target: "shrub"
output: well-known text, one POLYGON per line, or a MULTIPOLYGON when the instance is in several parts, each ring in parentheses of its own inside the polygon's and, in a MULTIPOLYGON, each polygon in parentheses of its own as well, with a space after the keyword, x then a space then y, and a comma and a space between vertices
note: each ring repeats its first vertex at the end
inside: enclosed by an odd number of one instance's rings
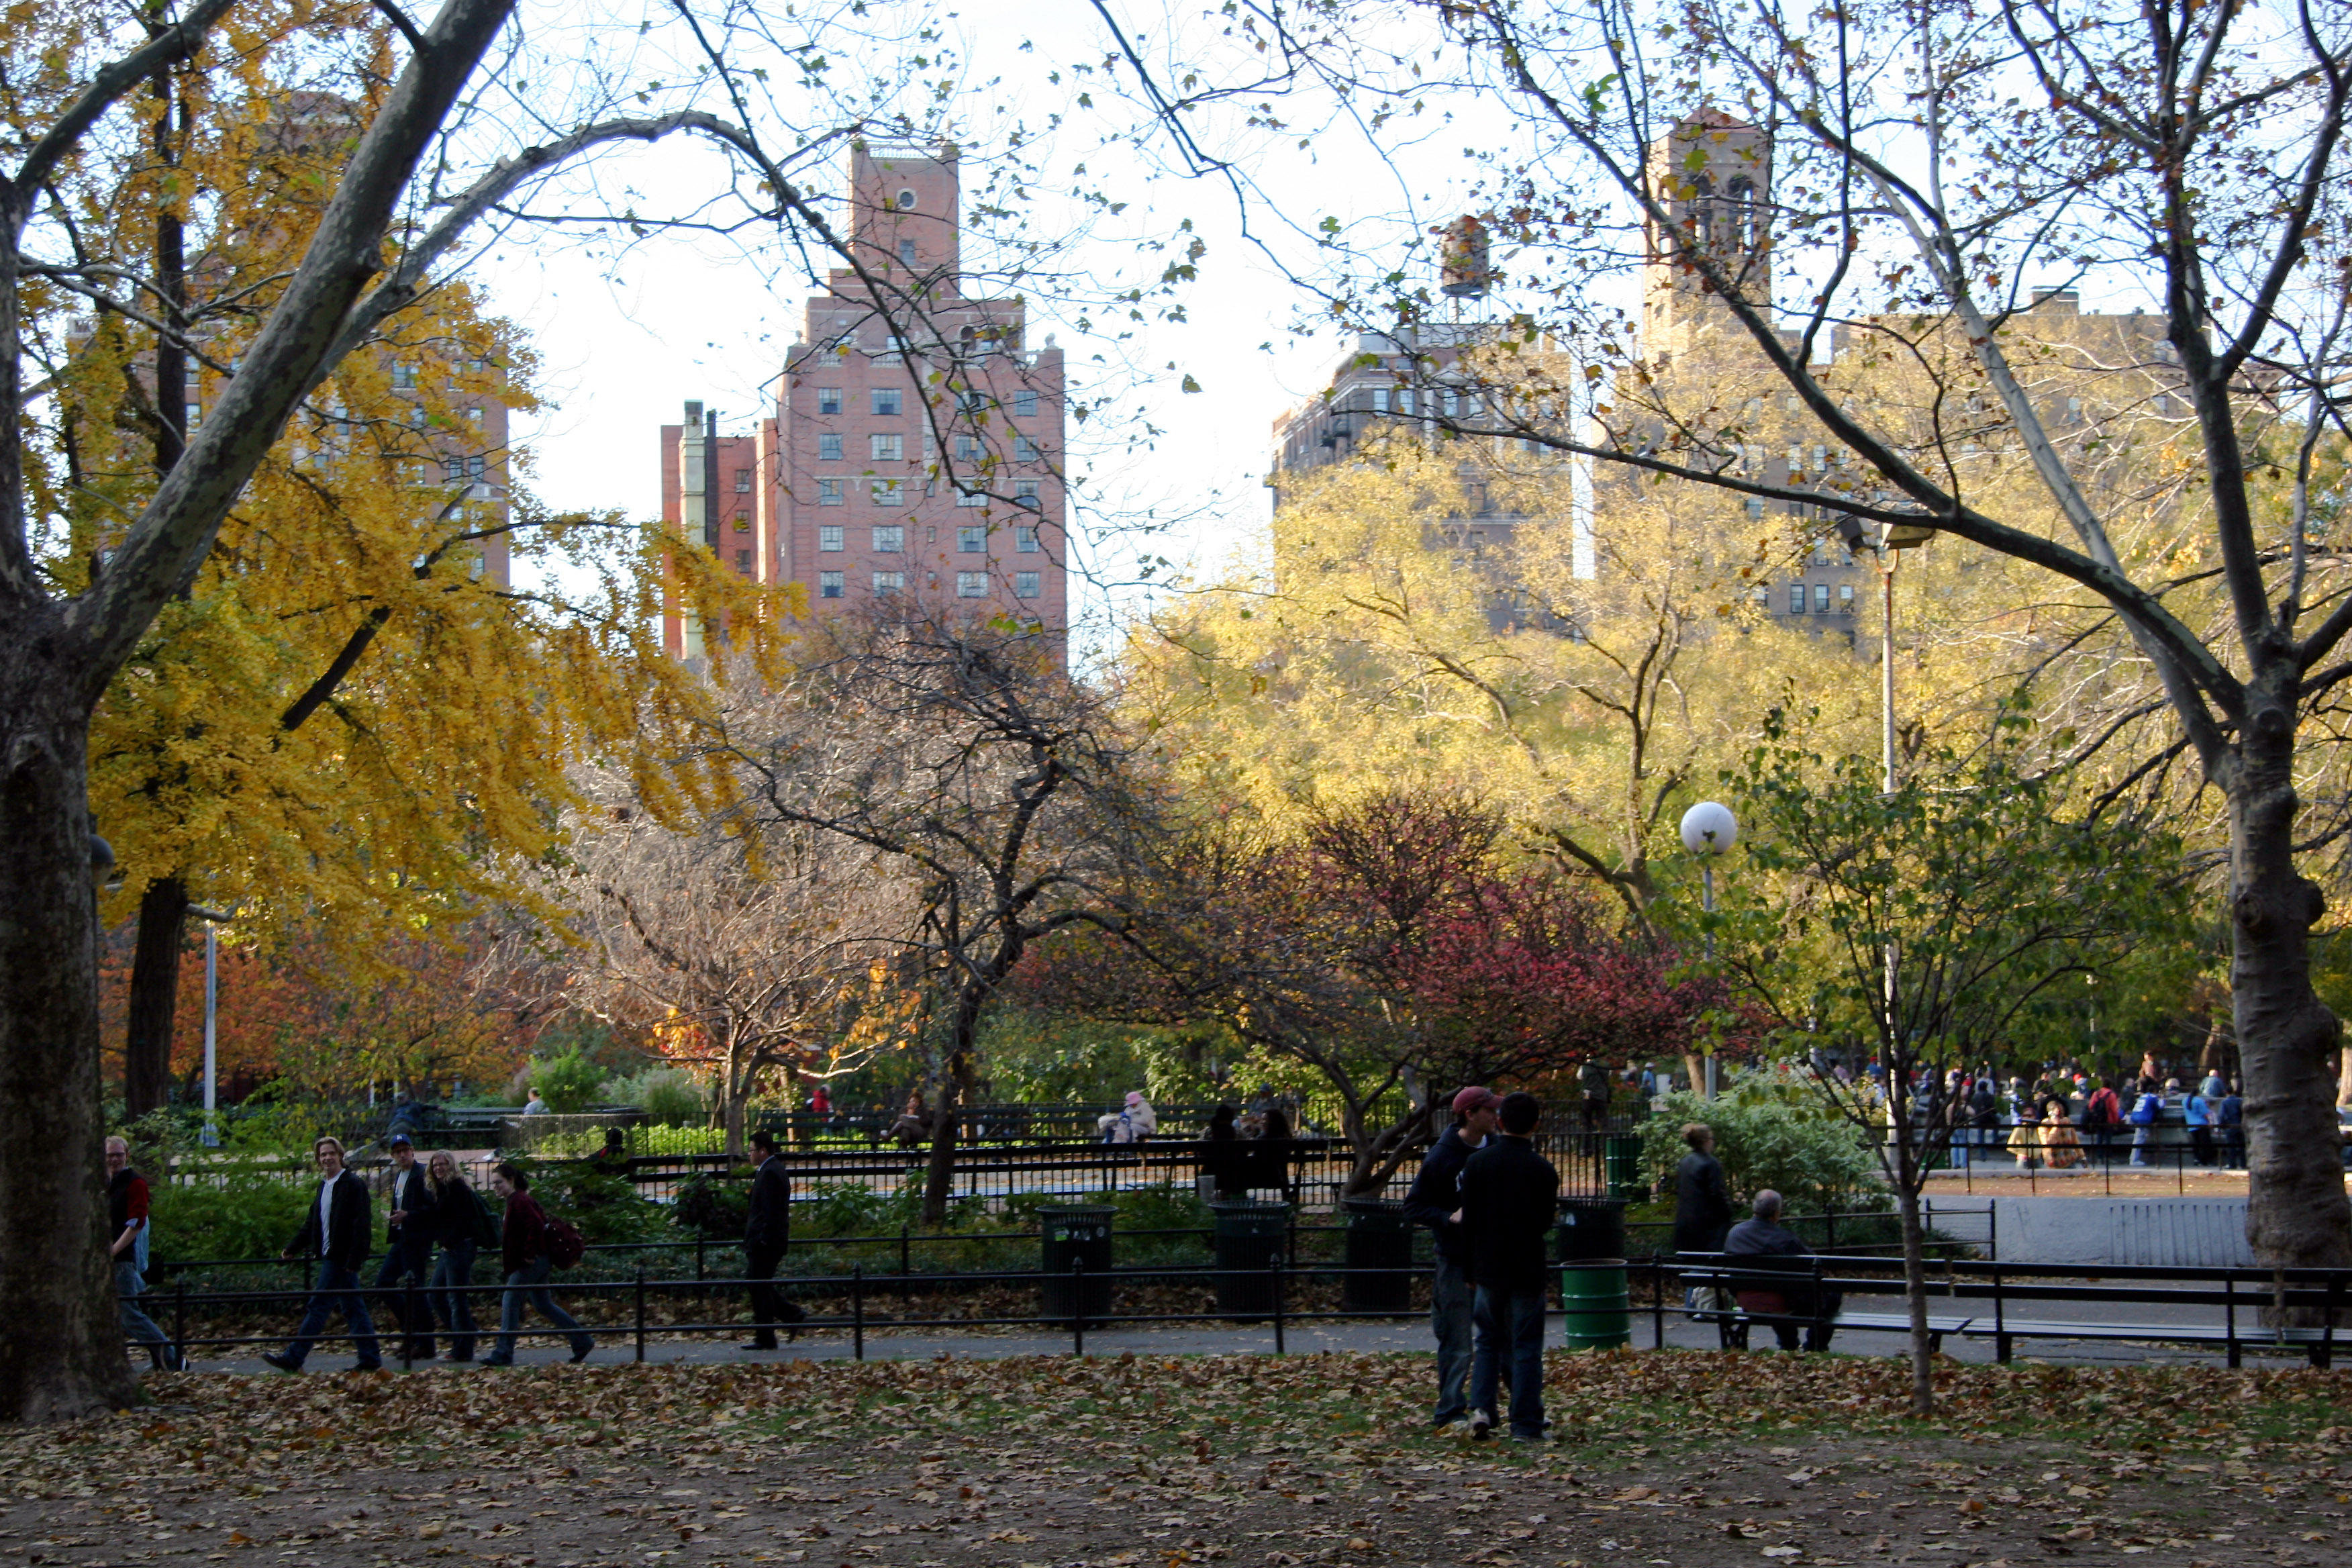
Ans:
POLYGON ((576 1113, 591 1107, 605 1077, 604 1070, 575 1049, 562 1056, 534 1062, 530 1070, 531 1087, 536 1088, 551 1110, 560 1113, 576 1113))
POLYGON ((1883 1207, 1887 1194, 1876 1158, 1859 1128, 1828 1104, 1807 1073, 1781 1067, 1738 1070, 1713 1100, 1680 1089, 1664 1097, 1661 1114, 1642 1124, 1643 1172, 1670 1198, 1673 1170, 1688 1151, 1680 1135, 1683 1125, 1696 1121, 1714 1129, 1717 1153, 1736 1204, 1768 1187, 1779 1190, 1792 1212, 1813 1213, 1883 1207))
POLYGON ((306 1163, 287 1159, 225 1156, 183 1168, 192 1179, 177 1183, 160 1180, 157 1171, 147 1171, 151 1190, 151 1262, 274 1258, 296 1237, 316 1189, 306 1163))

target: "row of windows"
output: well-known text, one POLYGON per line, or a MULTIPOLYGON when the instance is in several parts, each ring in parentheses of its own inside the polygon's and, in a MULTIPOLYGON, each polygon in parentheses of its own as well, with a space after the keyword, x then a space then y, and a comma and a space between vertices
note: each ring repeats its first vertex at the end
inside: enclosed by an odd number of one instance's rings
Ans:
MULTIPOLYGON (((956 574, 956 595, 962 598, 982 598, 988 595, 988 573, 966 571, 956 574)), ((1043 574, 1032 570, 1013 573, 1014 596, 1024 600, 1041 596, 1043 574)), ((826 571, 819 573, 819 593, 821 598, 836 599, 845 596, 846 574, 842 571, 826 571)), ((872 592, 878 596, 902 592, 905 586, 905 574, 898 572, 876 572, 871 574, 872 592)))
MULTIPOLYGON (((870 412, 877 416, 899 416, 904 412, 904 388, 877 387, 868 389, 870 412)), ((1015 417, 1033 417, 1038 413, 1039 395, 1035 390, 1014 391, 1008 400, 995 400, 998 406, 1007 407, 1015 417)), ((845 412, 845 391, 838 387, 817 387, 817 414, 835 416, 845 412)), ((985 393, 968 391, 960 395, 960 405, 965 413, 978 413, 989 406, 992 400, 985 393)))
MULTIPOLYGON (((1809 606, 1812 614, 1830 614, 1832 606, 1832 588, 1831 584, 1793 583, 1789 585, 1788 612, 1791 614, 1806 614, 1809 606)), ((1839 614, 1853 614, 1856 599, 1853 584, 1838 584, 1835 589, 1835 607, 1839 614)), ((1754 590, 1758 608, 1769 611, 1772 601, 1769 586, 1759 585, 1754 590)))
MULTIPOLYGON (((898 462, 905 460, 905 437, 898 434, 873 434, 868 437, 868 457, 874 462, 898 462)), ((977 436, 960 434, 954 437, 954 457, 961 461, 976 462, 988 456, 984 445, 977 436)), ((819 461, 845 461, 846 437, 838 433, 819 434, 817 456, 819 461)), ((1016 461, 1032 462, 1041 460, 1041 447, 1028 437, 1015 434, 1013 443, 1013 457, 1016 461)), ((737 469, 735 489, 746 494, 751 490, 753 476, 751 469, 737 469)))
MULTIPOLYGON (((871 502, 877 507, 898 508, 908 503, 907 481, 898 479, 871 479, 867 482, 871 502)), ((1013 484, 1013 505, 1030 510, 1042 510, 1038 479, 1015 479, 1013 484)), ((845 504, 844 479, 836 478, 821 478, 816 480, 818 506, 839 506, 845 504)), ((983 508, 991 499, 985 491, 959 489, 957 502, 960 507, 983 508)))
MULTIPOLYGON (((905 546, 905 525, 873 525, 871 531, 871 551, 885 553, 903 552, 905 546)), ((959 526, 956 531, 958 552, 986 553, 988 528, 984 526, 959 526)), ((818 529, 818 549, 824 552, 844 551, 845 531, 842 525, 821 525, 818 529)), ((1015 552, 1031 553, 1041 552, 1038 529, 1033 526, 1022 526, 1014 528, 1015 552)))

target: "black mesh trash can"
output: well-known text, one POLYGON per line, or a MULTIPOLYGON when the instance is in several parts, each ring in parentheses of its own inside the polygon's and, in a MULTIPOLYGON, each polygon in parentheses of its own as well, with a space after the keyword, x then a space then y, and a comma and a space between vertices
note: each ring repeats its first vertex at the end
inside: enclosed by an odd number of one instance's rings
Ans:
POLYGON ((1626 1232, 1623 1202, 1612 1198, 1565 1198, 1560 1201, 1556 1234, 1558 1260, 1562 1265, 1594 1259, 1622 1260, 1626 1255, 1626 1232))
POLYGON ((1403 1310, 1410 1306, 1412 1252, 1412 1228, 1401 1200, 1350 1198, 1342 1203, 1347 1217, 1342 1305, 1348 1311, 1378 1312, 1403 1310))
POLYGON ((1108 1205, 1044 1205, 1038 1211, 1041 1226, 1041 1318, 1066 1322, 1082 1312, 1089 1320, 1108 1317, 1112 1300, 1113 1226, 1117 1210, 1108 1205), (1073 1264, 1082 1264, 1083 1308, 1073 1300, 1073 1264))
POLYGON ((1286 1203, 1232 1200, 1211 1203, 1214 1222, 1215 1290, 1218 1310, 1226 1315, 1248 1320, 1266 1316, 1273 1310, 1273 1284, 1269 1270, 1282 1256, 1292 1206, 1286 1203))

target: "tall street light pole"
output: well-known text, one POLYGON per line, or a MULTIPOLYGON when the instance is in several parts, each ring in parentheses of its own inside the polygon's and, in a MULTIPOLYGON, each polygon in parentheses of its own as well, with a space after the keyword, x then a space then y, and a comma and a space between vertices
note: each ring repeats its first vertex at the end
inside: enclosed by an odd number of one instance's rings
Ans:
POLYGON ((193 907, 187 911, 205 921, 205 957, 204 1037, 204 1098, 205 1123, 201 1142, 207 1148, 220 1146, 216 1115, 216 1087, 217 924, 234 918, 231 914, 205 908, 193 907))
MULTIPOLYGON (((1733 813, 1720 803, 1706 801, 1693 805, 1682 816, 1678 832, 1686 849, 1701 859, 1704 912, 1711 916, 1716 909, 1712 868, 1714 857, 1729 849, 1737 842, 1738 826, 1733 813)), ((1711 1050, 1704 1058, 1703 1097, 1712 1100, 1717 1090, 1717 1061, 1711 1050)), ((1711 921, 1706 934, 1706 952, 1711 965, 1716 952, 1711 921)))

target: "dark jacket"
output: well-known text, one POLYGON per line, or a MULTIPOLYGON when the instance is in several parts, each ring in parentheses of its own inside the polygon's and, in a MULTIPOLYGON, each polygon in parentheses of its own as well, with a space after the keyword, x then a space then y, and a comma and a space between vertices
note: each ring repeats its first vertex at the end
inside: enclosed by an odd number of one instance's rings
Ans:
POLYGON ((1727 1255, 1748 1257, 1769 1256, 1799 1258, 1810 1258, 1813 1255, 1794 1234, 1777 1223, 1752 1217, 1732 1227, 1719 1249, 1727 1255))
POLYGON ((1470 1270, 1474 1282, 1482 1288, 1514 1292, 1542 1289, 1547 1275, 1546 1237, 1556 1223, 1560 1184, 1557 1170, 1537 1152, 1528 1139, 1502 1135, 1472 1153, 1463 1167, 1459 1186, 1471 1249, 1470 1270))
POLYGON ((1727 1183, 1721 1164, 1713 1155, 1694 1151, 1680 1161, 1675 1173, 1676 1210, 1673 1236, 1674 1249, 1679 1253, 1700 1253, 1720 1251, 1733 1215, 1727 1183))
POLYGON ((1433 1228, 1436 1251, 1449 1261, 1466 1267, 1470 1261, 1470 1243, 1465 1226, 1452 1222, 1451 1215, 1463 1205, 1458 1184, 1464 1166, 1475 1152, 1462 1140, 1459 1128, 1448 1128, 1432 1146, 1404 1201, 1409 1220, 1433 1228))
POLYGON ((433 1214, 435 1202, 425 1164, 418 1161, 405 1173, 394 1172, 387 1200, 387 1212, 404 1211, 411 1216, 405 1226, 388 1223, 387 1232, 389 1246, 429 1247, 437 1234, 433 1214))
POLYGON ((1247 1152, 1245 1172, 1247 1186, 1252 1189, 1279 1189, 1286 1193, 1290 1185, 1293 1164, 1297 1156, 1297 1140, 1285 1136, 1244 1141, 1243 1146, 1247 1152))
POLYGON ((1779 1294, 1788 1313, 1810 1318, 1819 1312, 1833 1315, 1842 1307, 1842 1298, 1833 1290, 1827 1292, 1826 1300, 1816 1302, 1809 1263, 1814 1255, 1792 1232, 1775 1223, 1753 1217, 1733 1226, 1720 1249, 1728 1257, 1745 1260, 1735 1267, 1751 1270, 1761 1269, 1795 1276, 1784 1283, 1754 1279, 1737 1279, 1732 1287, 1736 1293, 1770 1291, 1779 1294))
POLYGON ((509 1275, 521 1271, 548 1252, 545 1237, 547 1216, 528 1190, 518 1191, 506 1200, 502 1238, 502 1270, 509 1275))
POLYGON ((751 1189, 744 1237, 745 1247, 782 1252, 787 1245, 789 1231, 790 1179, 782 1159, 772 1155, 759 1165, 751 1189))
POLYGON ((363 1180, 346 1167, 336 1178, 332 1205, 332 1234, 322 1249, 319 1214, 320 1189, 314 1189, 306 1208, 302 1226, 289 1250, 291 1255, 307 1260, 323 1258, 355 1273, 364 1265, 373 1247, 373 1199, 363 1180))
POLYGON ((1223 1137, 1204 1137, 1198 1145, 1199 1170, 1212 1179, 1213 1189, 1219 1197, 1238 1195, 1250 1188, 1254 1164, 1254 1145, 1228 1131, 1223 1137))

